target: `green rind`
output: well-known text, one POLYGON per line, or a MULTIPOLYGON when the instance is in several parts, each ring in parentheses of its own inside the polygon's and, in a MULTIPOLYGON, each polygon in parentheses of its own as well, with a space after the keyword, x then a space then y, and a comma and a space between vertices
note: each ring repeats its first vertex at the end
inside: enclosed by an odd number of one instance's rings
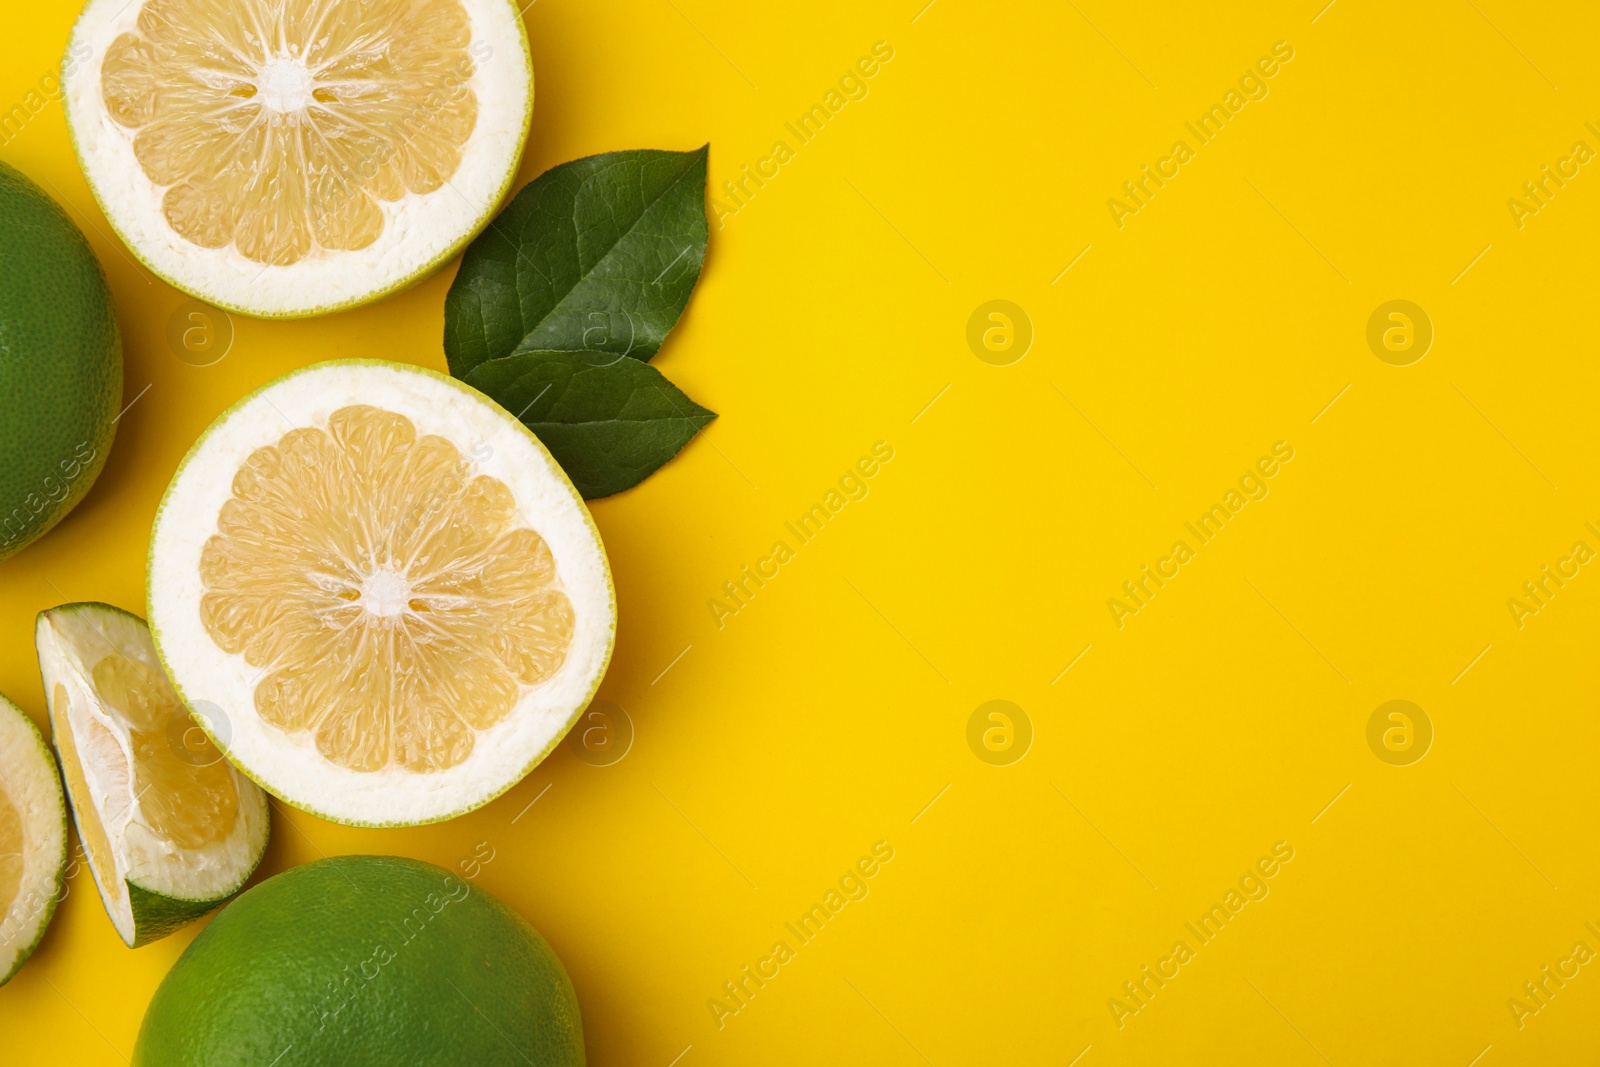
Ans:
POLYGON ((583 1024, 575 991, 556 953, 527 921, 492 895, 433 864, 393 856, 346 856, 307 863, 270 878, 238 897, 195 938, 168 973, 149 1003, 132 1056, 133 1067, 261 1067, 273 1063, 321 1067, 404 1064, 485 1067, 580 1067, 584 1062, 583 1024))
POLYGON ((105 274, 86 239, 59 204, 24 175, 0 161, 0 560, 14 554, 45 534, 72 510, 97 479, 114 439, 123 381, 120 331, 105 274))
MULTIPOLYGON (((213 733, 202 716, 194 720, 236 768, 264 791, 291 806, 329 822, 358 827, 384 829, 429 825, 448 821, 484 807, 517 785, 555 750, 594 699, 607 672, 615 648, 617 617, 615 584, 600 532, 578 490, 536 435, 486 394, 447 374, 411 364, 368 358, 349 358, 316 362, 271 380, 235 402, 208 426, 178 464, 153 518, 151 548, 147 554, 146 611, 153 617, 150 561, 154 554, 154 539, 178 478, 212 433, 225 423, 234 413, 265 390, 289 378, 323 367, 342 365, 368 365, 413 372, 436 379, 480 399, 500 413, 550 459, 551 466, 573 496, 596 543, 601 546, 608 594, 611 620, 605 657, 586 696, 578 703, 569 719, 542 751, 500 789, 459 811, 414 821, 369 822, 336 817, 279 792, 233 758, 225 742, 213 733)), ((191 705, 170 666, 158 626, 149 625, 156 652, 171 683, 186 707, 191 705)))
MULTIPOLYGON (((169 897, 144 889, 130 879, 126 881, 135 922, 135 937, 128 947, 138 948, 164 937, 209 913, 237 893, 249 876, 249 872, 237 885, 217 898, 206 901, 189 901, 169 897)), ((258 855, 251 873, 262 857, 258 855)))
MULTIPOLYGON (((104 217, 126 249, 149 271, 176 289, 219 308, 248 317, 269 320, 294 320, 312 318, 368 305, 420 283, 462 252, 492 221, 515 183, 526 147, 535 98, 535 73, 526 28, 520 8, 513 0, 507 0, 509 6, 518 11, 517 23, 522 29, 520 39, 529 77, 528 99, 522 119, 523 135, 498 192, 487 204, 484 213, 466 229, 460 239, 408 276, 372 293, 312 309, 288 312, 265 312, 219 301, 213 296, 190 288, 152 266, 119 228, 89 170, 85 167, 70 109, 66 109, 69 138, 85 179, 104 217)), ((69 49, 63 58, 60 78, 66 84, 73 52, 69 49)))
MULTIPOLYGON (((147 888, 130 879, 123 880, 128 890, 135 931, 133 940, 122 939, 131 948, 138 948, 164 937, 202 917, 238 893, 262 862, 271 834, 270 808, 263 822, 263 834, 249 866, 227 890, 215 896, 202 898, 173 897, 147 888)), ((73 602, 39 612, 38 620, 57 612, 76 611, 110 612, 120 614, 148 626, 144 619, 125 609, 101 602, 73 602)), ((109 917, 110 907, 107 901, 102 876, 85 849, 84 858, 109 917)), ((63 782, 63 793, 68 802, 75 830, 83 838, 76 802, 63 782)), ((58 729, 53 708, 47 704, 53 734, 58 729)), ((195 717, 190 709, 191 718, 204 729, 202 717, 195 717)), ((56 762, 61 758, 57 748, 56 762)))
POLYGON ((31 957, 46 933, 65 888, 65 871, 68 857, 67 822, 67 803, 58 765, 48 743, 30 717, 4 695, 0 695, 0 714, 8 710, 23 720, 35 738, 41 759, 45 762, 56 782, 60 816, 60 861, 57 867, 52 892, 42 911, 33 940, 22 948, 10 970, 0 975, 0 986, 4 986, 31 957))

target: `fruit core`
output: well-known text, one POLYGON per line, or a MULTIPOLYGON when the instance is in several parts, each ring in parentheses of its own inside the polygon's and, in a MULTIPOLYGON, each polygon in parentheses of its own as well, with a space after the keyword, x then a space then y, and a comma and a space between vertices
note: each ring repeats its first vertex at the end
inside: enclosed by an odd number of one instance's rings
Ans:
POLYGON ((255 86, 249 87, 261 93, 262 103, 271 111, 281 113, 301 111, 312 102, 314 81, 311 72, 303 60, 293 56, 273 56, 262 66, 255 86))

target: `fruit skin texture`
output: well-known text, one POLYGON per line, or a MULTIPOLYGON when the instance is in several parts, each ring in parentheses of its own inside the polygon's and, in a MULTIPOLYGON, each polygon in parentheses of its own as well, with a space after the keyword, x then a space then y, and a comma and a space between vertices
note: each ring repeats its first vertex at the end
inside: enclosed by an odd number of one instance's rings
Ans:
POLYGON ((527 922, 491 895, 439 866, 399 857, 344 856, 299 866, 257 885, 228 905, 187 948, 158 989, 146 1013, 134 1052, 132 1067, 261 1067, 293 1046, 292 1063, 306 1067, 566 1067, 585 1063, 580 1014, 572 985, 554 951, 527 922))
POLYGON ((0 560, 16 552, 51 528, 83 497, 99 473, 111 445, 122 388, 122 350, 115 312, 103 271, 80 231, 50 197, 17 171, 0 162, 0 560))

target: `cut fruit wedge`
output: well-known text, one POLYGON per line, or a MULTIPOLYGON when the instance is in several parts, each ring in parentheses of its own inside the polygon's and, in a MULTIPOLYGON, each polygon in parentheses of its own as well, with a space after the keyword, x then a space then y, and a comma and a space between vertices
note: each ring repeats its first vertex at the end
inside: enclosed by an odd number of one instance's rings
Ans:
POLYGON ((330 820, 361 825, 410 825, 447 819, 484 804, 519 780, 558 743, 592 698, 609 661, 615 634, 615 594, 600 537, 578 494, 538 440, 511 414, 455 379, 404 364, 357 359, 316 364, 270 383, 218 418, 184 459, 159 509, 152 535, 148 587, 154 641, 175 685, 190 706, 217 709, 207 728, 235 764, 282 800, 330 820))
POLYGON ((63 77, 68 125, 85 175, 112 227, 151 270, 194 296, 245 314, 292 318, 360 304, 413 282, 450 258, 485 226, 515 179, 534 101, 531 59, 520 12, 509 0, 88 0, 69 44, 63 77))
POLYGON ((0 695, 0 985, 4 985, 28 959, 43 936, 63 893, 67 846, 66 805, 56 763, 37 728, 21 709, 0 695))
POLYGON ((239 890, 262 858, 270 831, 266 796, 225 760, 196 724, 164 675, 143 619, 106 604, 68 604, 39 614, 36 641, 56 747, 76 825, 92 873, 115 929, 132 948, 159 938, 204 915, 239 890))

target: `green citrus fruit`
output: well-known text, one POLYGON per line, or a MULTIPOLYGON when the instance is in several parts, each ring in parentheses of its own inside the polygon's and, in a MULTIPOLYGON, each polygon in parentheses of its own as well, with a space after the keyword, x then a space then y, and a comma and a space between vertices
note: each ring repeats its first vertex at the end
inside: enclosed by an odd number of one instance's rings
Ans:
POLYGON ((581 1021, 573 988, 555 952, 527 922, 491 895, 439 867, 399 857, 349 856, 317 861, 280 874, 245 892, 221 912, 178 959, 150 1002, 133 1055, 133 1067, 390 1067, 563 1067, 585 1063, 581 1021))
POLYGON ((81 233, 53 200, 21 174, 0 162, 0 560, 16 552, 51 528, 82 498, 99 473, 111 444, 122 388, 121 344, 116 318, 103 272, 81 233))

